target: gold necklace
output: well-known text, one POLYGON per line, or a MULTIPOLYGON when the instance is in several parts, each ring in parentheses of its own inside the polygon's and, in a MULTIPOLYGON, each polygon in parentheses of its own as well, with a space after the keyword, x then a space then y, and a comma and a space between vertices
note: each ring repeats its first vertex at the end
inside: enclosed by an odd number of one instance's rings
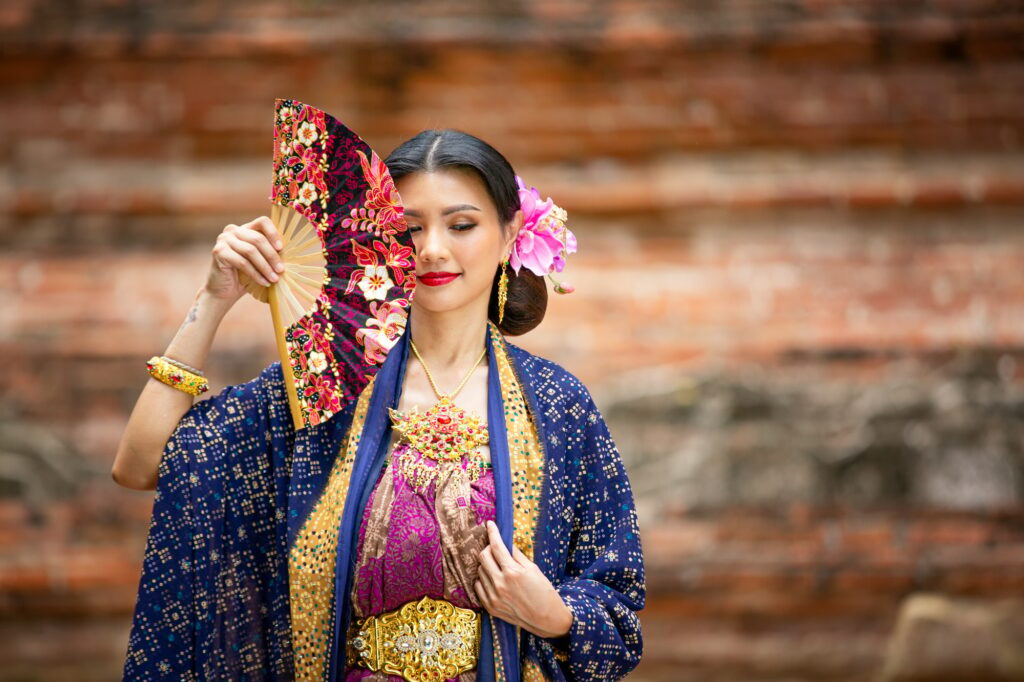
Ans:
POLYGON ((389 412, 394 428, 423 456, 437 461, 458 460, 472 452, 477 446, 488 442, 487 426, 478 414, 464 410, 451 400, 464 386, 476 368, 486 355, 486 346, 476 362, 453 392, 449 394, 441 393, 428 367, 415 345, 410 338, 412 349, 424 367, 429 381, 439 400, 424 413, 419 413, 417 406, 403 414, 390 407, 389 412))

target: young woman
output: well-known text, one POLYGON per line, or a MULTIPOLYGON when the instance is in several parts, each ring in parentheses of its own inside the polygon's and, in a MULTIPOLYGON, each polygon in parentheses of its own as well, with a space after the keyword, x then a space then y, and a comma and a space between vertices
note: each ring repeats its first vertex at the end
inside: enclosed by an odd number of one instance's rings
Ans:
MULTIPOLYGON (((113 466, 113 478, 124 487, 158 490, 125 668, 126 680, 561 680, 607 680, 622 677, 637 665, 643 648, 638 617, 645 598, 643 559, 632 493, 619 453, 587 388, 568 371, 505 340, 537 326, 548 302, 544 272, 576 247, 566 229, 560 252, 551 254, 536 232, 537 195, 523 187, 507 160, 487 142, 457 130, 427 130, 402 144, 384 162, 397 187, 414 246, 415 286, 406 325, 376 375, 344 409, 320 425, 293 430, 280 362, 271 363, 257 378, 194 404, 189 394, 156 380, 147 383, 131 416, 113 466), (462 435, 444 440, 454 424, 462 435)), ((239 272, 269 286, 281 273, 280 235, 267 217, 228 227, 218 236, 206 282, 163 358, 196 373, 204 366, 219 322, 244 292, 239 272)))

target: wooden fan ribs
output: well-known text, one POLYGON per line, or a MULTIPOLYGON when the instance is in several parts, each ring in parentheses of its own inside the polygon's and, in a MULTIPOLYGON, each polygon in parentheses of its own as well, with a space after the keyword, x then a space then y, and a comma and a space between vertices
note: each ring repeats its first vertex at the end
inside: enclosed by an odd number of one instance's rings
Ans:
MULTIPOLYGON (((289 207, 273 204, 271 210, 271 219, 282 236, 282 248, 280 253, 285 269, 277 282, 271 285, 277 288, 278 298, 284 308, 280 311, 282 324, 290 326, 313 310, 326 277, 326 259, 319 233, 314 224, 299 212, 289 207)), ((268 289, 246 275, 239 273, 245 287, 258 300, 269 304, 268 289)))
POLYGON ((274 134, 275 148, 271 217, 282 238, 281 258, 285 267, 278 281, 266 288, 246 277, 243 282, 253 297, 270 304, 281 363, 296 429, 323 422, 342 408, 346 400, 356 395, 373 375, 403 327, 415 280, 411 272, 413 244, 402 218, 401 201, 384 161, 347 127, 323 111, 294 100, 277 99, 274 134), (391 286, 384 292, 379 278, 381 265, 387 269, 391 286), (312 350, 322 351, 325 356, 310 357, 312 350))

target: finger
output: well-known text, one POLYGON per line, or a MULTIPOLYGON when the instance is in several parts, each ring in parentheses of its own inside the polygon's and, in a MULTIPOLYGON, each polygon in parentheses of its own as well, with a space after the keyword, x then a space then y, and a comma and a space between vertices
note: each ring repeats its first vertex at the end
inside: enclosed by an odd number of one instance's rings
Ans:
POLYGON ((219 261, 232 267, 237 271, 246 273, 251 278, 263 286, 268 287, 271 283, 245 258, 233 250, 229 247, 225 247, 222 251, 215 250, 215 256, 219 261))
POLYGON ((261 216, 252 222, 253 227, 262 231, 268 240, 276 249, 280 250, 283 246, 283 238, 276 226, 270 218, 266 216, 261 216))
POLYGON ((262 223, 256 223, 243 230, 236 232, 239 237, 255 245, 259 250, 261 254, 268 262, 272 269, 279 272, 283 270, 283 264, 281 260, 280 253, 274 248, 272 241, 277 237, 268 237, 265 233, 262 227, 262 223))
MULTIPOLYGON (((244 237, 247 232, 240 232, 226 236, 225 241, 228 246, 247 261, 267 280, 276 281, 279 277, 273 270, 258 246, 244 237)), ((248 235, 256 234, 249 230, 248 235)), ((261 235, 259 239, 264 239, 261 235)))
POLYGON ((497 578, 501 577, 501 569, 492 556, 491 546, 487 546, 479 555, 480 561, 480 573, 487 576, 492 582, 497 583, 497 578))
POLYGON ((482 578, 477 580, 474 586, 474 590, 478 593, 478 597, 482 597, 481 604, 489 614, 507 621, 513 623, 514 614, 505 607, 505 603, 497 593, 493 585, 488 583, 486 579, 482 578))
POLYGON ((518 546, 513 543, 512 557, 515 561, 523 566, 528 566, 533 563, 519 548, 518 546))
POLYGON ((503 569, 515 566, 515 562, 509 552, 500 536, 497 525, 492 521, 488 521, 487 525, 491 551, 497 563, 503 569))
POLYGON ((490 588, 481 580, 479 578, 474 584, 474 590, 481 605, 489 612, 493 612, 495 599, 493 593, 489 591, 490 588))
POLYGON ((492 603, 492 607, 496 607, 501 600, 501 594, 493 577, 482 571, 478 573, 478 580, 483 586, 489 599, 492 603))

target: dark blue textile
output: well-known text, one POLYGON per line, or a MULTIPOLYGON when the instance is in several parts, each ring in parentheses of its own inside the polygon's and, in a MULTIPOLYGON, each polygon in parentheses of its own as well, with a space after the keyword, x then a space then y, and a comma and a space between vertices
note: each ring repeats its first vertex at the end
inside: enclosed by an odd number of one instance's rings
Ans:
MULTIPOLYGON (((325 423, 294 432, 280 364, 275 361, 248 383, 232 386, 192 406, 179 423, 164 450, 124 671, 125 680, 292 680, 287 553, 305 517, 325 485, 333 461, 352 420, 354 402, 325 423)), ((645 602, 643 559, 632 493, 618 450, 587 388, 565 368, 505 341, 545 450, 545 470, 533 557, 574 613, 574 624, 566 637, 544 639, 522 630, 494 618, 503 655, 503 679, 517 682, 527 661, 536 663, 550 680, 607 680, 621 677, 637 666, 643 648, 638 615, 645 602)), ((405 333, 378 372, 341 525, 337 567, 336 635, 346 630, 356 524, 382 461, 390 427, 386 406, 397 406, 408 355, 405 333)), ((496 435, 504 430, 501 391, 491 352, 488 414, 495 471, 499 526, 506 544, 511 546, 512 524, 511 489, 507 443, 496 435)), ((335 636, 331 670, 337 680, 343 638, 335 636)), ((494 679, 493 670, 480 665, 479 682, 494 679)), ((490 637, 481 654, 489 654, 490 637)))

